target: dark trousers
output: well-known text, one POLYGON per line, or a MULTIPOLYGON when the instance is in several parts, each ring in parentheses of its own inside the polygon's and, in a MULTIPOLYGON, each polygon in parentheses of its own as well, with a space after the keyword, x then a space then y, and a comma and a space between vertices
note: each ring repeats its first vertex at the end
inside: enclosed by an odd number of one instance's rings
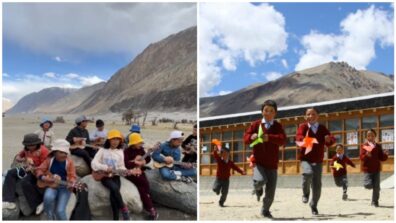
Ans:
POLYGON ((270 208, 274 200, 275 193, 277 181, 277 170, 265 168, 259 165, 257 165, 254 169, 253 179, 254 185, 255 190, 259 192, 263 190, 263 186, 265 185, 265 195, 263 201, 263 208, 262 206, 263 211, 269 211, 270 208))
POLYGON ((134 183, 137 188, 141 198, 143 205, 144 209, 149 212, 153 209, 153 205, 150 194, 150 190, 149 183, 144 173, 142 175, 138 176, 133 176, 133 175, 126 177, 129 180, 133 183, 134 183))
POLYGON ((344 176, 340 176, 334 177, 334 179, 336 186, 344 188, 343 189, 343 193, 347 193, 348 182, 347 175, 342 175, 344 176))
POLYGON ((380 172, 375 172, 377 173, 364 173, 364 187, 367 189, 373 189, 372 198, 372 202, 378 202, 380 195, 380 172))
POLYGON ((80 157, 84 160, 91 170, 91 162, 97 151, 91 148, 87 147, 84 149, 76 149, 70 150, 73 155, 80 157))
MULTIPOLYGON (((44 189, 38 188, 37 185, 37 180, 35 176, 29 171, 24 178, 20 179, 18 176, 18 172, 16 168, 14 168, 8 171, 4 181, 3 188, 3 201, 8 202, 16 202, 17 195, 16 193, 17 183, 21 186, 22 191, 29 205, 34 210, 39 204, 43 202, 44 189)), ((20 171, 20 176, 23 176, 25 173, 21 168, 20 171)))
POLYGON ((113 220, 119 220, 119 212, 125 205, 122 198, 120 191, 121 184, 119 176, 113 176, 115 177, 108 178, 106 177, 101 180, 101 182, 105 187, 109 189, 110 193, 110 201, 113 213, 113 220))
POLYGON ((303 172, 302 176, 303 180, 302 186, 303 190, 303 196, 308 198, 310 193, 310 189, 312 189, 312 198, 310 204, 310 206, 316 208, 321 195, 321 189, 322 185, 321 181, 322 171, 322 163, 310 163, 306 161, 301 161, 301 167, 303 172))
POLYGON ((218 194, 221 192, 221 196, 219 201, 222 203, 224 203, 226 200, 228 194, 229 184, 229 179, 225 180, 219 179, 217 177, 214 183, 213 188, 212 188, 215 193, 218 194))

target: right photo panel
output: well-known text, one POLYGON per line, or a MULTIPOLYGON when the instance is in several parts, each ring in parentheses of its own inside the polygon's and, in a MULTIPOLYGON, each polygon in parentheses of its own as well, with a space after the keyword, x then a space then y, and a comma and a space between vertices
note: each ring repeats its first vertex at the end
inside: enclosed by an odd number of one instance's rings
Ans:
POLYGON ((378 3, 313 3, 199 3, 198 12, 199 149, 199 220, 331 220, 335 221, 394 220, 394 6, 392 2, 378 3))

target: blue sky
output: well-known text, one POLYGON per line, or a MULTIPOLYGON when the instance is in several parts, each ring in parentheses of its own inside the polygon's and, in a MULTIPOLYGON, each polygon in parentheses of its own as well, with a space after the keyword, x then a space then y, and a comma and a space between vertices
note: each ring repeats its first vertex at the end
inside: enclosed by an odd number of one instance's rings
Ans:
POLYGON ((128 64, 151 43, 159 41, 168 36, 190 27, 196 25, 196 3, 190 3, 173 4, 167 3, 120 3, 116 4, 96 3, 3 3, 3 46, 2 50, 3 56, 2 76, 3 92, 3 106, 9 107, 16 103, 19 99, 29 93, 36 92, 48 87, 69 87, 78 88, 91 85, 102 81, 106 81, 117 71, 128 64))
POLYGON ((358 69, 365 69, 390 74, 394 74, 393 15, 393 5, 386 3, 289 3, 251 4, 243 3, 223 5, 209 3, 201 4, 199 33, 200 43, 200 58, 204 58, 200 63, 200 97, 230 93, 258 82, 262 83, 273 80, 291 72, 322 64, 331 61, 345 61, 358 69), (246 52, 256 56, 251 57, 246 56, 246 52), (264 59, 259 55, 265 55, 264 59))

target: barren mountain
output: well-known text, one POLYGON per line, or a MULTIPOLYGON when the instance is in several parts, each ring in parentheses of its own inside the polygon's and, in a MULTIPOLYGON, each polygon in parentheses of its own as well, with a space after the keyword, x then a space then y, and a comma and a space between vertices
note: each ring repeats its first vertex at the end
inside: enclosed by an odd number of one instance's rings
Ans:
POLYGON ((113 112, 122 112, 130 108, 137 110, 143 110, 168 112, 177 111, 196 111, 197 87, 197 27, 192 27, 172 35, 156 43, 151 44, 129 64, 122 68, 111 77, 106 83, 102 83, 92 86, 83 88, 79 90, 68 90, 57 88, 55 90, 45 89, 37 93, 30 94, 21 99, 10 111, 12 113, 30 113, 34 112, 45 113, 75 113, 91 115, 94 114, 103 114, 113 112))
POLYGON ((29 94, 20 99, 12 108, 7 111, 7 113, 31 113, 35 112, 37 108, 49 106, 55 103, 59 100, 71 94, 77 90, 75 89, 61 88, 57 87, 53 87, 51 88, 47 88, 40 91, 29 94))
POLYGON ((393 76, 388 76, 382 73, 369 71, 359 71, 344 62, 331 62, 319 66, 296 72, 291 73, 273 81, 258 85, 254 85, 227 95, 221 96, 202 98, 200 100, 200 116, 203 117, 253 111, 258 110, 261 104, 268 99, 274 99, 278 104, 278 106, 287 106, 303 104, 369 95, 394 91, 393 82, 393 76))
POLYGON ((41 106, 34 110, 34 112, 41 113, 48 113, 59 114, 68 113, 75 108, 85 101, 85 100, 97 91, 102 89, 105 84, 105 82, 101 82, 96 84, 79 89, 72 93, 58 100, 54 103, 50 105, 42 106, 41 106))
POLYGON ((197 84, 196 73, 197 46, 196 27, 193 27, 172 35, 161 41, 150 45, 128 65, 121 69, 115 74, 112 77, 100 91, 94 94, 73 111, 87 114, 113 112, 119 112, 129 108, 155 110, 165 110, 170 111, 185 110, 196 111, 196 88, 197 84))

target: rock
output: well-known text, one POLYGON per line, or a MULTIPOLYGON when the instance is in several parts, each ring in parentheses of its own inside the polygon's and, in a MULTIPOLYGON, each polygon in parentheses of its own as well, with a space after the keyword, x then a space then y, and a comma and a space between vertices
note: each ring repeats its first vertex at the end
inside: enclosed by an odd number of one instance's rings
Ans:
POLYGON ((158 170, 150 170, 145 172, 150 184, 150 190, 153 201, 164 206, 180 210, 188 214, 197 215, 197 185, 195 182, 187 184, 183 182, 177 181, 164 181, 160 175, 158 170))
POLYGON ((84 177, 92 173, 90 169, 86 163, 83 159, 77 156, 73 155, 70 156, 74 163, 76 170, 77 175, 80 177, 84 177))
POLYGON ((16 208, 14 209, 2 209, 2 220, 18 220, 20 214, 20 210, 19 205, 17 200, 16 204, 16 208))
MULTIPOLYGON (((81 179, 81 183, 86 183, 88 186, 88 201, 89 201, 92 218, 94 220, 112 220, 112 211, 110 203, 110 193, 108 189, 104 187, 100 181, 95 181, 91 174, 81 179)), ((121 194, 123 198, 124 203, 126 203, 131 214, 132 215, 141 213, 143 209, 141 200, 137 189, 135 185, 126 179, 121 176, 121 194)))

